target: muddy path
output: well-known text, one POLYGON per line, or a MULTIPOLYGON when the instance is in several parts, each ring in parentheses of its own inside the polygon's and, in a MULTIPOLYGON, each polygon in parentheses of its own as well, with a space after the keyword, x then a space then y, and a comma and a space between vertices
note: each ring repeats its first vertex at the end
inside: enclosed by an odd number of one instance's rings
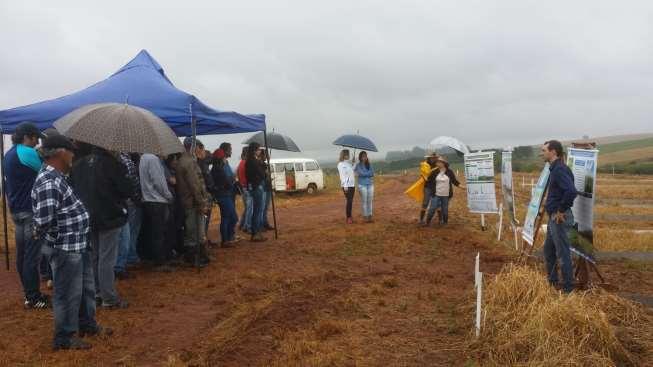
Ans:
MULTIPOLYGON (((509 247, 495 242, 490 233, 479 231, 478 217, 467 214, 464 197, 458 192, 452 203, 450 224, 445 227, 419 228, 416 224, 418 207, 401 193, 410 183, 410 178, 394 177, 377 183, 374 223, 364 224, 360 219, 352 226, 344 225, 344 197, 336 191, 322 193, 313 197, 295 195, 279 197, 278 210, 280 238, 259 245, 243 241, 236 248, 215 250, 213 264, 199 272, 193 269, 181 269, 169 274, 153 273, 143 269, 135 269, 136 279, 118 282, 118 290, 133 306, 126 310, 97 312, 99 322, 116 330, 116 336, 94 341, 92 351, 51 353, 52 318, 50 312, 24 311, 21 306, 20 293, 14 273, 0 272, 3 296, 0 300, 0 364, 5 365, 205 365, 238 366, 250 365, 305 366, 353 365, 360 366, 400 365, 411 366, 463 365, 472 358, 465 347, 471 331, 473 312, 469 306, 472 294, 474 256, 481 251, 481 270, 489 277, 516 257, 509 247)), ((640 276, 625 280, 625 292, 640 293, 636 283, 650 274, 647 267, 640 276)), ((623 268, 616 262, 606 270, 606 277, 619 276, 623 268)), ((211 234, 215 239, 217 225, 213 223, 211 234)), ((355 202, 355 213, 360 213, 358 197, 355 202)))

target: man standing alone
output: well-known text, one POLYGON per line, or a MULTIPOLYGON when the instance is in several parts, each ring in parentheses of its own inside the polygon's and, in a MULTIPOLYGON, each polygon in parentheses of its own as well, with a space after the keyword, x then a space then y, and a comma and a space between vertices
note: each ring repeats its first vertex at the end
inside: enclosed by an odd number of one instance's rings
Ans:
POLYGON ((556 264, 559 259, 563 280, 562 288, 567 294, 574 289, 574 278, 568 233, 574 223, 574 219, 571 209, 577 194, 574 184, 574 178, 570 168, 563 162, 563 147, 559 141, 552 140, 544 143, 541 150, 544 160, 550 164, 550 172, 547 197, 545 205, 545 209, 549 217, 546 239, 544 245, 544 254, 549 282, 554 286, 558 285, 558 273, 556 264))

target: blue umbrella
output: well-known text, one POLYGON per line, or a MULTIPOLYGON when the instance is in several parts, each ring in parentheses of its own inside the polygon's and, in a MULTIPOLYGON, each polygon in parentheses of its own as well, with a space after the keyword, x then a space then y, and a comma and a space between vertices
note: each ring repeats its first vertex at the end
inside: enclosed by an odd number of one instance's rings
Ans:
POLYGON ((351 134, 349 135, 344 135, 335 140, 333 143, 335 145, 357 149, 367 151, 378 152, 378 150, 374 143, 369 139, 360 135, 356 134, 351 134))

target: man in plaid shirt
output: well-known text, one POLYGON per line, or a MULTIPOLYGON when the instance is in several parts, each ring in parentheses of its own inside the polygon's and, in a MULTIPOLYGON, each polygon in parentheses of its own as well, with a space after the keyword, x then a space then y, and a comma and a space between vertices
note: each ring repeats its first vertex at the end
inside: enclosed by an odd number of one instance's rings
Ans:
POLYGON ((92 346, 74 335, 78 332, 80 337, 102 334, 111 335, 111 330, 100 327, 95 321, 95 289, 91 258, 88 250, 89 232, 89 214, 68 183, 65 175, 71 170, 74 153, 72 143, 62 135, 53 135, 44 141, 40 151, 45 163, 38 174, 31 193, 34 218, 34 238, 43 243, 42 252, 52 267, 54 287, 53 303, 55 326, 53 348, 57 350, 62 349, 88 349, 92 346))

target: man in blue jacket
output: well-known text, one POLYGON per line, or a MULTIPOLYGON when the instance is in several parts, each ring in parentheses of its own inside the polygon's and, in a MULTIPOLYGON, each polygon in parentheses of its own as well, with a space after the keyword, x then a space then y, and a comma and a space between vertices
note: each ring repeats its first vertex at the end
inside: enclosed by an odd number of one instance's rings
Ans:
POLYGON ((563 147, 559 141, 553 140, 544 143, 542 147, 542 153, 544 160, 550 164, 550 170, 547 199, 544 207, 549 217, 546 239, 544 245, 544 254, 549 282, 554 286, 558 284, 558 272, 555 265, 559 259, 563 280, 562 288, 567 294, 574 289, 574 278, 570 248, 570 242, 568 234, 574 223, 573 213, 571 209, 577 194, 574 184, 574 177, 572 171, 565 163, 563 159, 563 147))
POLYGON ((15 226, 16 266, 23 288, 25 297, 24 308, 33 309, 41 309, 48 308, 50 304, 49 298, 40 292, 40 280, 38 267, 41 256, 40 243, 32 239, 33 225, 33 220, 31 191, 42 164, 40 157, 34 148, 44 136, 34 124, 27 122, 23 122, 17 126, 12 139, 13 147, 7 152, 2 170, 6 181, 6 191, 9 206, 15 226))

